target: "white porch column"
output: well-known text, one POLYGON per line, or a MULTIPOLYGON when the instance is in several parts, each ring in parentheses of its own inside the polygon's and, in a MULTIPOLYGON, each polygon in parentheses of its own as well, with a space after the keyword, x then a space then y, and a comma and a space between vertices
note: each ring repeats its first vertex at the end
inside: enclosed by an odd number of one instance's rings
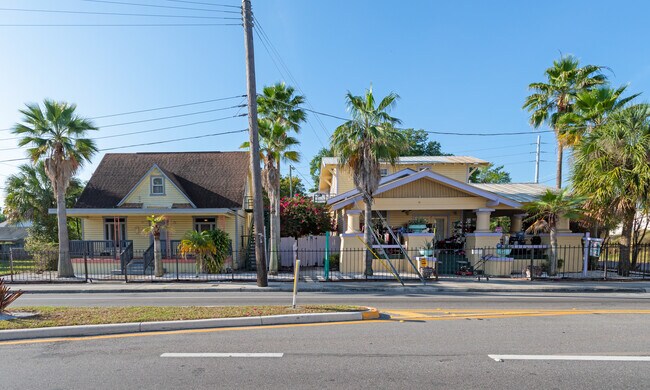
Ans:
POLYGON ((557 231, 560 232, 571 232, 570 227, 570 220, 563 216, 558 218, 557 223, 557 231))
POLYGON ((494 209, 484 208, 473 210, 476 214, 477 218, 476 227, 476 232, 490 232, 490 216, 494 209))
POLYGON ((512 216, 511 217, 511 221, 510 232, 513 233, 517 233, 521 231, 522 229, 523 222, 523 218, 527 216, 529 214, 516 214, 512 216))
POLYGON ((347 228, 345 233, 360 233, 360 218, 361 210, 346 210, 347 220, 347 228))

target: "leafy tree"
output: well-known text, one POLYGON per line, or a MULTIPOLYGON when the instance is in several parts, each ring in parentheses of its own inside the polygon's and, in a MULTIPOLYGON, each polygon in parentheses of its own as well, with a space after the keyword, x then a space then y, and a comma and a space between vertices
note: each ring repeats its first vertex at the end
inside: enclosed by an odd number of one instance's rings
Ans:
POLYGON ((622 231, 620 240, 621 248, 619 263, 619 274, 628 275, 631 268, 635 267, 636 255, 630 262, 630 252, 635 222, 638 210, 647 211, 650 206, 648 195, 650 188, 650 106, 646 104, 637 104, 611 114, 610 119, 606 125, 596 127, 592 132, 584 136, 574 153, 575 165, 572 179, 575 192, 589 198, 586 206, 591 217, 605 224, 610 220, 622 221, 622 231))
POLYGON ((487 166, 481 167, 473 171, 468 180, 472 183, 510 183, 511 181, 510 174, 502 169, 504 169, 503 165, 498 166, 494 166, 494 164, 490 164, 487 166))
POLYGON ((305 187, 302 181, 299 177, 293 176, 291 177, 291 181, 289 180, 289 176, 282 176, 280 180, 280 198, 289 197, 296 194, 301 195, 305 195, 306 192, 305 187), (293 194, 290 192, 293 191, 293 194))
POLYGON ((301 123, 305 121, 307 115, 301 106, 305 100, 304 96, 295 94, 295 89, 280 82, 274 85, 265 87, 262 94, 257 97, 258 104, 260 147, 261 158, 264 163, 263 177, 264 185, 269 197, 270 205, 270 233, 269 246, 270 250, 269 273, 273 275, 278 273, 279 252, 281 236, 280 205, 280 183, 281 161, 298 162, 300 157, 299 151, 291 150, 300 144, 297 139, 289 135, 290 130, 299 133, 301 123))
POLYGON ((209 236, 214 245, 214 250, 212 257, 208 258, 206 263, 208 272, 213 273, 219 273, 221 270, 226 259, 231 253, 232 246, 231 245, 231 240, 227 232, 218 229, 217 229, 207 231, 209 236))
POLYGON ((160 237, 162 231, 167 229, 167 218, 163 215, 156 216, 156 215, 147 216, 148 225, 143 230, 143 234, 152 235, 154 240, 154 270, 155 276, 160 277, 164 275, 164 271, 162 262, 161 245, 160 237))
MULTIPOLYGON (((380 162, 388 162, 393 166, 398 158, 405 150, 406 144, 405 135, 394 127, 402 122, 389 114, 399 97, 396 93, 391 93, 385 97, 376 105, 375 98, 371 88, 366 91, 365 96, 356 96, 348 92, 346 96, 346 102, 352 119, 339 126, 332 135, 331 144, 332 149, 338 157, 340 166, 351 171, 356 188, 360 191, 365 208, 365 241, 367 245, 372 245, 372 203, 380 181, 380 162)), ((365 275, 372 275, 372 254, 367 250, 365 275)))
POLYGON ((0 223, 5 222, 7 219, 6 215, 3 213, 1 207, 0 210, 0 223))
POLYGON ((292 237, 297 238, 307 235, 318 235, 328 231, 332 230, 332 222, 330 214, 324 204, 320 203, 316 203, 311 199, 302 195, 298 195, 290 198, 284 197, 281 202, 282 235, 286 237, 292 237))
POLYGON ((205 231, 200 232, 193 230, 187 232, 178 247, 179 253, 186 258, 188 254, 194 255, 196 262, 196 276, 198 276, 206 262, 214 259, 214 254, 216 250, 215 244, 209 232, 205 231))
POLYGON ((448 156, 452 154, 442 153, 442 148, 440 143, 436 141, 432 141, 428 139, 428 133, 422 129, 416 130, 411 128, 401 130, 405 137, 409 148, 401 155, 406 156, 448 156))
POLYGON ((558 261, 557 226, 558 219, 563 217, 572 219, 577 218, 582 210, 581 206, 584 202, 584 198, 578 197, 573 197, 567 194, 567 189, 556 191, 548 190, 535 201, 526 206, 526 209, 531 215, 529 219, 534 222, 529 229, 534 231, 547 230, 550 234, 550 252, 549 256, 550 270, 549 274, 554 276, 557 272, 558 261))
MULTIPOLYGON (((30 235, 37 241, 50 243, 57 242, 57 216, 49 214, 49 209, 57 206, 51 183, 45 171, 44 161, 40 161, 34 165, 24 164, 18 167, 18 173, 8 176, 5 182, 6 192, 4 212, 11 223, 32 221, 32 225, 29 229, 30 235)), ((83 183, 73 176, 66 191, 65 200, 66 207, 73 207, 83 190, 83 183)), ((79 218, 68 218, 67 223, 71 239, 80 239, 81 235, 79 218)))
POLYGON ((318 186, 320 175, 321 163, 323 157, 334 157, 334 153, 332 152, 331 148, 321 148, 313 158, 310 162, 310 173, 312 180, 314 184, 310 191, 315 192, 319 190, 318 186))
POLYGON ((93 156, 97 151, 94 141, 85 137, 88 130, 98 130, 91 121, 75 115, 76 105, 45 99, 43 105, 43 110, 38 104, 32 103, 26 105, 26 109, 19 110, 23 115, 22 123, 16 124, 13 129, 13 133, 21 137, 18 142, 19 147, 29 146, 27 152, 33 163, 43 160, 46 173, 52 184, 57 206, 57 221, 59 244, 59 254, 58 273, 59 277, 74 277, 74 272, 69 254, 69 242, 65 198, 65 194, 72 178, 79 168, 93 156))
POLYGON ((572 112, 577 94, 605 83, 608 79, 600 72, 604 67, 592 65, 580 66, 578 59, 570 55, 563 55, 559 60, 555 60, 552 67, 545 70, 546 81, 528 84, 532 94, 526 98, 523 108, 531 112, 530 123, 533 127, 537 128, 546 123, 555 131, 558 149, 557 162, 557 172, 556 185, 558 189, 562 187, 562 164, 564 143, 561 136, 561 127, 558 123, 561 117, 567 113, 572 112))

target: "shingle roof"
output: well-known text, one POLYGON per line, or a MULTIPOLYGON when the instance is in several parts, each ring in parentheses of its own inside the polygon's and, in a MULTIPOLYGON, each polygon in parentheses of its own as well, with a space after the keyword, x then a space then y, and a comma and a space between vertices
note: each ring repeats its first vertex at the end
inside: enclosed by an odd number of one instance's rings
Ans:
POLYGON ((249 167, 249 156, 247 152, 177 152, 175 153, 124 153, 106 154, 95 171, 76 204, 74 208, 114 208, 156 163, 198 208, 240 208, 243 200, 249 167))
POLYGON ((9 226, 2 226, 0 229, 0 242, 14 242, 19 241, 25 239, 28 235, 27 229, 25 227, 9 226))
POLYGON ((522 203, 529 203, 534 201, 548 189, 552 188, 542 184, 524 183, 491 184, 468 183, 473 186, 513 200, 522 203))

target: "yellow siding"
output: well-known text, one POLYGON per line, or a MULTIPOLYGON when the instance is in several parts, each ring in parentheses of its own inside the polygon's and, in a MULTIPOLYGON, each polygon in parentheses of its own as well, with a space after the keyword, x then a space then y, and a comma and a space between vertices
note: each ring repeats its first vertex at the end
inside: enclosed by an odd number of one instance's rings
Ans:
MULTIPOLYGON (((469 210, 486 207, 486 199, 477 197, 457 197, 453 198, 445 197, 439 198, 377 198, 374 200, 373 209, 378 210, 469 210)), ((363 208, 363 204, 359 201, 355 208, 363 208)))
POLYGON ((470 197, 471 195, 453 188, 432 181, 427 179, 422 179, 409 183, 382 193, 377 196, 381 198, 430 198, 453 197, 470 197))
POLYGON ((103 223, 103 217, 85 217, 82 219, 83 223, 83 240, 104 240, 103 223))
POLYGON ((356 188, 354 184, 351 172, 346 167, 341 169, 336 169, 335 173, 336 175, 336 193, 341 194, 356 188))
POLYGON ((171 208, 172 204, 177 203, 190 203, 186 196, 178 190, 175 186, 169 179, 165 178, 164 182, 165 188, 165 195, 152 195, 150 187, 150 176, 163 176, 162 172, 156 168, 136 186, 135 190, 127 197, 124 203, 143 203, 143 208, 171 208))

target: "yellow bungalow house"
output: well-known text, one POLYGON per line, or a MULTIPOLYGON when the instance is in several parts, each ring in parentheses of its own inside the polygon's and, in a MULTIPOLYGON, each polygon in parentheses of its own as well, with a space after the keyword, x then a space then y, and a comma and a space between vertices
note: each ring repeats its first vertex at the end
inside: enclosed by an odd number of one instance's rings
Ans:
MULTIPOLYGON (((177 153, 124 153, 106 154, 93 174, 75 206, 67 210, 68 216, 81 218, 83 240, 71 243, 71 252, 76 273, 80 273, 84 263, 78 260, 84 254, 90 258, 90 273, 101 273, 100 267, 107 267, 104 263, 109 262, 121 272, 144 273, 153 266, 142 260, 152 249, 153 237, 141 233, 148 223, 145 217, 153 215, 163 215, 167 217, 167 227, 161 234, 164 267, 169 270, 178 266, 177 258, 173 260, 178 244, 187 231, 194 230, 200 231, 218 228, 228 233, 232 244, 232 252, 227 265, 235 269, 241 266, 244 245, 242 237, 247 234, 250 227, 250 219, 247 207, 249 196, 249 158, 247 152, 181 152, 177 153)), ((193 272, 194 266, 192 261, 181 261, 181 272, 193 272)))
MULTIPOLYGON (((503 237, 503 233, 516 233, 521 231, 524 218, 524 205, 532 201, 549 187, 538 184, 475 184, 468 181, 473 171, 490 163, 477 158, 462 156, 416 156, 399 158, 394 167, 386 163, 381 165, 381 181, 373 203, 373 225, 381 225, 396 228, 405 226, 415 219, 424 220, 429 228, 427 233, 404 233, 401 245, 410 252, 423 246, 425 242, 435 237, 437 242, 454 235, 458 229, 464 230, 464 251, 468 261, 475 266, 485 252, 477 248, 495 248, 503 237), (491 217, 510 217, 510 232, 495 232, 490 229, 491 217)), ((339 165, 336 157, 322 158, 319 182, 319 193, 329 199, 327 203, 337 220, 341 236, 341 269, 351 272, 361 272, 362 262, 357 261, 346 264, 346 250, 363 248, 360 217, 364 207, 359 192, 354 186, 351 173, 348 169, 339 165)), ((570 232, 568 219, 562 219, 559 224, 558 244, 580 246, 582 235, 570 232)), ((502 261, 512 261, 510 266, 499 265, 499 273, 509 273, 507 269, 520 270, 526 264, 505 257, 502 261)), ((565 259, 566 263, 582 268, 579 264, 580 250, 572 254, 576 259, 565 259)), ((397 268, 404 270, 410 267, 404 261, 396 260, 397 268)), ((549 243, 548 235, 541 234, 542 245, 549 243)), ((490 267, 492 263, 485 263, 485 267, 490 267)), ((486 269, 486 273, 494 273, 486 269)))

